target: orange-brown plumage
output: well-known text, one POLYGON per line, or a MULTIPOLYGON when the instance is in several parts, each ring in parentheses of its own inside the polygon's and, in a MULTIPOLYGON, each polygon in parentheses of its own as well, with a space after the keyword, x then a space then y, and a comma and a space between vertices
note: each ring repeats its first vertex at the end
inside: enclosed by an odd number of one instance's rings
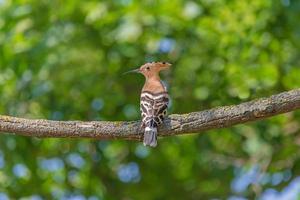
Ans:
POLYGON ((142 90, 141 95, 140 107, 142 119, 142 125, 145 130, 144 133, 144 145, 155 147, 157 144, 157 129, 158 125, 162 123, 164 118, 167 113, 169 98, 167 90, 161 81, 159 76, 159 72, 170 68, 171 64, 164 62, 150 62, 152 63, 147 63, 143 65, 138 69, 131 71, 141 73, 145 76, 146 80, 142 90))
POLYGON ((166 90, 166 89, 159 78, 160 77, 153 77, 149 79, 146 79, 145 83, 143 87, 142 92, 144 91, 148 91, 156 93, 163 92, 167 91, 166 90))

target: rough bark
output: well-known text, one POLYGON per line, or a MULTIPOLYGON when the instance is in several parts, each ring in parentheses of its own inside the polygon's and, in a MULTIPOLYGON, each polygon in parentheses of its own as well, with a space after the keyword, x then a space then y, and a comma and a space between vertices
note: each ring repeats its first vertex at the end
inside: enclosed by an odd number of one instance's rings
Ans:
MULTIPOLYGON (((276 115, 292 111, 300 108, 300 89, 297 89, 281 93, 267 98, 263 98, 243 103, 236 105, 219 107, 207 110, 185 114, 176 114, 170 115, 159 129, 159 136, 167 136, 191 133, 197 133, 212 129, 223 128, 251 121, 259 120, 276 115)), ((88 122, 76 121, 57 121, 38 119, 26 119, 0 115, 0 132, 11 133, 18 135, 41 137, 61 137, 84 138, 107 139, 121 139, 140 140, 143 134, 139 127, 140 127, 140 121, 133 121, 129 122, 123 121, 114 122, 104 121, 92 121, 88 122)))

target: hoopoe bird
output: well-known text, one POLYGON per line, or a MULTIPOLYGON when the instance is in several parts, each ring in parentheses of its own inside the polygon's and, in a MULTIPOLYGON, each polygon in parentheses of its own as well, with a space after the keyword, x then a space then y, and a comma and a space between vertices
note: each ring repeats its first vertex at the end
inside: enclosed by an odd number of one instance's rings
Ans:
POLYGON ((151 62, 143 65, 139 68, 125 73, 135 72, 140 73, 144 75, 146 79, 141 93, 140 100, 140 108, 142 120, 142 126, 140 127, 144 129, 144 136, 143 143, 145 146, 149 146, 153 147, 157 146, 157 129, 159 124, 163 123, 164 118, 167 114, 167 112, 169 101, 169 96, 166 88, 160 79, 159 74, 160 71, 169 69, 172 64, 165 62, 151 62))

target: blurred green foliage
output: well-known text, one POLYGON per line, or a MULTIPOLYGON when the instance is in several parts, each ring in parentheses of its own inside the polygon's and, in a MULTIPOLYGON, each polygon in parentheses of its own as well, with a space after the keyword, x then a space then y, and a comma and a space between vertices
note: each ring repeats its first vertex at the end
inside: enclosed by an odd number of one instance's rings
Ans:
MULTIPOLYGON (((256 0, 248 1, 202 0, 198 1, 170 0, 153 1, 121 0, 110 1, 54 0, 0 0, 0 113, 14 116, 60 120, 139 120, 139 92, 144 81, 141 75, 120 75, 148 61, 167 61, 173 63, 172 70, 162 76, 169 86, 172 99, 171 113, 185 113, 225 105, 234 104, 300 87, 300 0, 256 0)), ((136 142, 120 141, 102 141, 82 139, 41 139, 2 135, 0 141, 0 198, 55 199, 124 199, 225 199, 236 196, 248 198, 259 198, 267 188, 284 189, 300 172, 300 112, 295 112, 254 123, 249 123, 231 128, 211 131, 203 134, 160 139, 158 148, 153 149, 147 148, 136 142), (254 170, 257 175, 246 184, 238 182, 244 174, 254 170)))

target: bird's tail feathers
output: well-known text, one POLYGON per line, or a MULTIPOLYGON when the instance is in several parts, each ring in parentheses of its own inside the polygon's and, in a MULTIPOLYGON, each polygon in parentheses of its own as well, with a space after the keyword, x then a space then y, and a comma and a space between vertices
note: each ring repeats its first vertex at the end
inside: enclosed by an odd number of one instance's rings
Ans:
POLYGON ((144 146, 148 146, 155 147, 157 146, 157 127, 151 126, 153 127, 146 127, 145 129, 144 136, 144 140, 143 142, 144 146))

